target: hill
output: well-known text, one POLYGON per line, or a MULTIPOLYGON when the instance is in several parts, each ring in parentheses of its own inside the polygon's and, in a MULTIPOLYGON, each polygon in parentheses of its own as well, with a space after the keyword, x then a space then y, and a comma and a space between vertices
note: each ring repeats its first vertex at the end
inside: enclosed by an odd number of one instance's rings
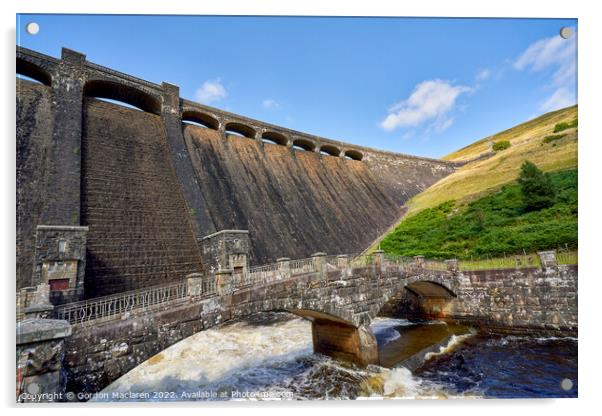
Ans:
POLYGON ((406 204, 408 208, 407 216, 427 208, 436 206, 448 200, 467 202, 475 198, 491 192, 517 179, 520 166, 525 160, 529 160, 545 171, 558 171, 577 167, 577 128, 570 128, 554 133, 555 125, 562 123, 569 123, 577 119, 577 106, 567 108, 546 114, 535 119, 476 142, 445 157, 443 159, 458 161, 471 159, 489 151, 494 142, 509 141, 510 147, 497 153, 490 158, 469 163, 454 173, 444 178, 413 198, 406 204), (565 135, 547 143, 544 142, 546 137, 565 135))
MULTIPOLYGON (((498 151, 491 157, 466 164, 454 173, 444 178, 411 199, 406 204, 406 214, 400 223, 390 232, 383 237, 383 241, 400 230, 406 230, 403 225, 417 214, 429 209, 449 209, 456 213, 468 212, 470 203, 493 194, 504 186, 514 183, 518 177, 520 167, 525 160, 529 160, 546 172, 574 170, 576 179, 578 137, 577 122, 577 105, 546 114, 489 137, 485 138, 448 155, 444 159, 453 161, 470 160, 484 153, 490 152, 495 143, 504 143, 507 148, 498 151), (440 207, 448 202, 448 208, 440 207)), ((389 245, 389 251, 400 253, 389 245)))

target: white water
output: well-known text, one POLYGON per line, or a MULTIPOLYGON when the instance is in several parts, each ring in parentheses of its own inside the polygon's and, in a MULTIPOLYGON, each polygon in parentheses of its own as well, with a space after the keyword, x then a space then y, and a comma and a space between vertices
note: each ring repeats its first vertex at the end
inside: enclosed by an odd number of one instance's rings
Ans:
MULTIPOLYGON (((270 322, 256 325, 240 322, 200 332, 166 349, 123 376, 102 391, 110 396, 104 400, 120 400, 111 393, 147 394, 138 400, 212 400, 329 399, 338 399, 378 397, 390 398, 449 397, 442 387, 422 381, 415 377, 406 368, 387 369, 377 366, 361 369, 349 364, 341 363, 324 356, 313 354, 311 323, 301 318, 282 320, 285 314, 266 314, 270 322), (160 396, 154 396, 155 392, 162 392, 160 396)), ((381 342, 390 342, 400 336, 392 327, 408 325, 407 320, 377 318, 371 327, 381 342)), ((133 400, 129 397, 122 400, 133 400)))

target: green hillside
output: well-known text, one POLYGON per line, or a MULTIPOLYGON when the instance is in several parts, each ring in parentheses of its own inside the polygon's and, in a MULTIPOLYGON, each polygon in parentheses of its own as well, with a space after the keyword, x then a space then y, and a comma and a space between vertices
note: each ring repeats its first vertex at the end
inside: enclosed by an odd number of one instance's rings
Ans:
POLYGON ((408 218, 382 240, 381 248, 387 252, 406 256, 423 255, 429 258, 456 258, 460 259, 479 258, 486 256, 497 257, 505 255, 562 247, 572 249, 577 247, 577 172, 575 169, 549 174, 556 192, 555 202, 551 207, 535 211, 525 211, 520 185, 516 183, 506 185, 496 192, 461 206, 452 201, 448 201, 433 208, 426 209, 408 218))
POLYGON ((397 226, 383 237, 381 248, 394 253, 409 255, 420 254, 443 257, 453 254, 460 258, 483 255, 508 253, 516 248, 521 250, 551 248, 576 244, 576 194, 578 131, 577 125, 577 105, 552 112, 476 142, 446 156, 446 160, 469 160, 494 149, 500 149, 492 157, 466 164, 451 175, 439 181, 407 202, 407 213, 397 226), (546 172, 573 171, 552 175, 560 193, 571 192, 573 186, 565 175, 574 178, 574 207, 564 200, 559 200, 553 209, 537 214, 524 215, 516 210, 516 181, 522 164, 525 160, 529 160, 546 172), (477 238, 467 230, 445 228, 443 223, 454 220, 459 228, 468 227, 477 209, 493 222, 481 221, 483 238, 477 238), (556 234, 563 237, 555 240, 542 240, 543 230, 535 231, 537 237, 527 232, 534 241, 521 240, 517 234, 543 226, 539 225, 543 220, 546 224, 549 234, 556 234), (495 201, 515 208, 511 216, 507 210, 501 218, 494 212, 489 213, 478 204, 495 205, 495 201), (420 239, 428 243, 420 245, 410 237, 405 241, 402 237, 403 233, 410 234, 418 230, 422 233, 420 239), (457 235, 444 241, 436 237, 437 233, 453 233, 457 231, 457 235), (443 222, 433 227, 419 228, 430 221, 438 221, 443 218, 443 222), (568 227, 561 230, 554 227, 563 225, 568 227), (515 243, 511 242, 507 238, 515 238, 515 243), (553 224, 552 216, 559 224, 553 224), (503 238, 502 234, 511 235, 503 238), (443 246, 435 247, 440 242, 443 246), (465 236, 468 240, 463 242, 465 236))

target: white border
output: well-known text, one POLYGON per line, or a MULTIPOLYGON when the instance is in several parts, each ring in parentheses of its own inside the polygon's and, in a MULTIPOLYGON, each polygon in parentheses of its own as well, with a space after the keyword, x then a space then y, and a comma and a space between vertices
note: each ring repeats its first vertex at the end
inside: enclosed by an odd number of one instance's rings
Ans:
MULTIPOLYGON (((0 112, 3 116, 2 157, 1 169, 3 182, 2 227, 4 234, 0 263, 3 267, 4 293, 4 328, 2 386, 4 405, 19 413, 102 414, 112 413, 125 406, 119 405, 78 407, 61 405, 13 408, 14 352, 13 292, 14 260, 15 165, 14 124, 15 120, 14 77, 15 13, 78 13, 288 15, 402 16, 489 17, 552 17, 579 18, 579 156, 580 190, 579 202, 580 270, 579 357, 580 361, 579 386, 579 400, 505 400, 422 402, 418 401, 313 403, 268 403, 261 405, 235 403, 214 405, 187 403, 172 405, 174 412, 201 415, 206 413, 304 415, 318 411, 366 414, 372 410, 383 414, 407 412, 440 412, 445 415, 470 414, 504 415, 527 412, 565 415, 585 413, 600 406, 595 402, 599 395, 600 375, 599 309, 602 275, 595 267, 598 257, 598 239, 601 234, 599 207, 602 202, 599 192, 601 131, 600 101, 602 97, 599 78, 601 73, 599 42, 602 37, 602 17, 595 7, 596 1, 549 1, 502 0, 497 2, 460 0, 430 0, 390 2, 379 0, 360 1, 350 0, 267 0, 199 1, 183 0, 147 1, 109 0, 91 2, 67 0, 22 0, 12 6, 3 2, 2 18, 5 40, 2 44, 4 95, 0 112)), ((149 404, 136 411, 132 405, 125 407, 130 414, 141 410, 148 415, 163 415, 170 410, 163 405, 149 404)))

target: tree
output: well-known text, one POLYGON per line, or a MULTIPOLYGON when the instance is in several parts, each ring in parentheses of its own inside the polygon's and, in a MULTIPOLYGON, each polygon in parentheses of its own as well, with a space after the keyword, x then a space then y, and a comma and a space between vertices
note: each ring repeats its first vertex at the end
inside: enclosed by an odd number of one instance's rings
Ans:
POLYGON ((525 161, 521 167, 521 171, 518 181, 521 187, 521 191, 523 198, 524 206, 527 211, 535 211, 552 206, 555 200, 555 189, 549 175, 540 170, 536 165, 529 161, 525 161))

